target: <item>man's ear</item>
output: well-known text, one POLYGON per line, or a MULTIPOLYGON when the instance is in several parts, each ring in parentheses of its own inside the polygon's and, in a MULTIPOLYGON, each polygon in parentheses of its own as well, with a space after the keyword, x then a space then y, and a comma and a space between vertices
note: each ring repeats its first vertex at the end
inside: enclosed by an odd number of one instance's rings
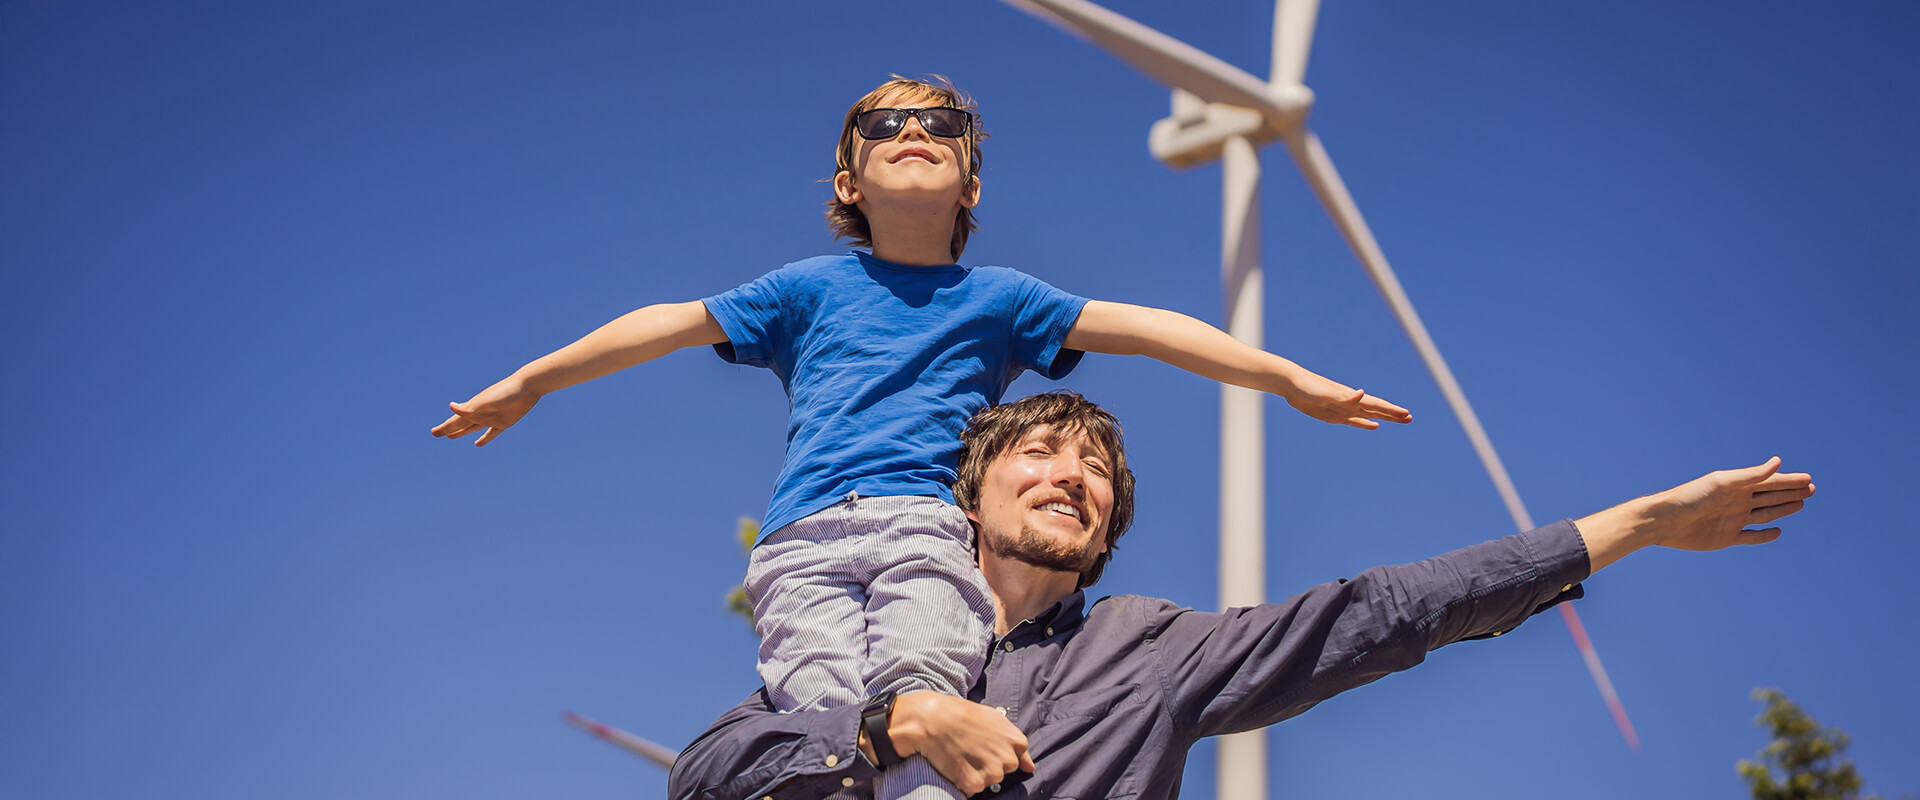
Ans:
POLYGON ((976 207, 980 199, 981 187, 980 179, 976 176, 969 176, 967 187, 960 198, 960 202, 963 207, 970 209, 976 207))
POLYGON ((849 171, 843 170, 836 173, 833 179, 833 186, 836 197, 842 204, 851 205, 857 204, 862 197, 860 190, 855 183, 853 175, 849 171))
POLYGON ((963 510, 963 512, 969 521, 977 528, 980 523, 980 519, 977 510, 963 510))

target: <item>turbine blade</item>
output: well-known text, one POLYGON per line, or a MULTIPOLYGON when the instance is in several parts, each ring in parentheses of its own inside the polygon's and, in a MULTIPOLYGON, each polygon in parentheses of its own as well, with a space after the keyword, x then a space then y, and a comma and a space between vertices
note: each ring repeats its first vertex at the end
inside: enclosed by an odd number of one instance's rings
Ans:
POLYGON ((1315 133, 1303 128, 1282 138, 1306 179, 1411 340, 1462 425, 1516 525, 1524 532, 1534 527, 1506 471, 1460 387, 1419 318, 1315 133))
POLYGON ((665 769, 671 769, 677 758, 677 754, 663 746, 569 711, 564 713, 565 721, 604 740, 624 748, 649 760, 665 769))
POLYGON ((1267 85, 1254 76, 1192 46, 1117 13, 1084 0, 1005 0, 1005 2, 1096 44, 1153 79, 1175 89, 1185 89, 1209 101, 1254 108, 1268 114, 1284 116, 1288 111, 1275 103, 1267 85))
POLYGON ((1616 693, 1597 652, 1586 633, 1584 627, 1571 603, 1561 603, 1558 607, 1561 611, 1563 619, 1573 637, 1592 678, 1600 692, 1609 711, 1631 750, 1638 751, 1641 743, 1616 693))
MULTIPOLYGON (((1362 264, 1435 379, 1467 435, 1518 529, 1524 532, 1535 527, 1503 465, 1467 399, 1418 316, 1316 134, 1302 126, 1282 138, 1310 186, 1362 264)), ((1638 750, 1638 739, 1595 650, 1571 607, 1563 603, 1560 607, 1596 685, 1630 747, 1638 750)))
POLYGON ((1274 36, 1272 70, 1272 84, 1276 86, 1302 85, 1315 28, 1319 0, 1277 0, 1274 15, 1274 36))

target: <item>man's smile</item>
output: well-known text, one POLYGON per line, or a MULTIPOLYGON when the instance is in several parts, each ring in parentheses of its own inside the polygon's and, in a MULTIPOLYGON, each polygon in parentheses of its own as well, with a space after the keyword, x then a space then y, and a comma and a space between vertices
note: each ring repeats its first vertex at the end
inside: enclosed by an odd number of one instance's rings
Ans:
POLYGON ((1070 518, 1077 522, 1081 521, 1084 516, 1084 510, 1069 498, 1062 497, 1050 499, 1034 507, 1042 511, 1070 518))

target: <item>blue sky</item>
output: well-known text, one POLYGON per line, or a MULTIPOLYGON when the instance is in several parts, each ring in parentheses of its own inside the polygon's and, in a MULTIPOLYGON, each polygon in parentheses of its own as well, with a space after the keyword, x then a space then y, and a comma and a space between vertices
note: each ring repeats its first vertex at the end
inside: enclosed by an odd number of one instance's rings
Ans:
MULTIPOLYGON (((1012 265, 1076 293, 1220 318, 1218 167, 1172 172, 1146 153, 1146 128, 1167 112, 1167 91, 1096 49, 1000 4, 24 3, 0 3, 0 411, 11 421, 0 469, 0 795, 38 798, 663 797, 659 771, 560 723, 569 708, 677 747, 753 688, 754 637, 720 603, 745 566, 730 535, 736 518, 761 514, 780 457, 784 404, 774 377, 690 351, 555 396, 486 450, 428 437, 444 407, 632 307, 711 295, 810 254, 838 252, 819 216, 843 110, 887 74, 945 73, 980 98, 988 131, 980 231, 962 263, 1012 265)), ((1581 515, 1707 471, 1779 456, 1816 476, 1821 494, 1775 545, 1716 555, 1647 551, 1596 577, 1579 607, 1646 746, 1625 749, 1555 615, 1493 642, 1465 644, 1272 730, 1275 796, 1744 796, 1733 765, 1764 744, 1749 689, 1774 685, 1856 739, 1852 754, 1875 792, 1920 792, 1910 567, 1915 395, 1920 93, 1920 8, 1901 2, 1487 3, 1326 2, 1308 70, 1318 130, 1539 520, 1581 515)), ((1370 434, 1325 426, 1268 403, 1270 595, 1511 532, 1510 523, 1431 379, 1281 151, 1267 148, 1262 213, 1268 348, 1414 409, 1414 425, 1370 434)), ((1140 515, 1101 588, 1215 605, 1218 390, 1151 360, 1091 357, 1065 382, 1121 415, 1140 480, 1140 515)), ((1235 1, 1184 17, 1157 3, 1112 6, 1259 75, 1267 71, 1271 4, 1235 1)), ((1187 796, 1212 797, 1211 747, 1189 768, 1187 796)))

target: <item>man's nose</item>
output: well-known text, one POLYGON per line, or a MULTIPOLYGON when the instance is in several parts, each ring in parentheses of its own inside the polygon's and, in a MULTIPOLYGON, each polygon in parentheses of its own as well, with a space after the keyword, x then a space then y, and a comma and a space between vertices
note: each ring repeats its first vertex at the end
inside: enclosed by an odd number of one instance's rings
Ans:
POLYGON ((1052 467, 1053 480, 1055 484, 1078 486, 1084 482, 1083 466, 1078 458, 1072 457, 1061 457, 1056 459, 1052 467))

